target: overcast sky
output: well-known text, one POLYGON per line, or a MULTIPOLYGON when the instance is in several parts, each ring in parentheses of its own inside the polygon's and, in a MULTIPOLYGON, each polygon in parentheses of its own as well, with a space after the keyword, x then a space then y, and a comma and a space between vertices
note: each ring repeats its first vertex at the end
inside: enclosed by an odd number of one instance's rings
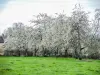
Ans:
POLYGON ((83 9, 89 11, 93 13, 93 12, 95 9, 100 7, 100 0, 0 0, 0 33, 2 33, 6 28, 11 26, 13 24, 11 23, 18 22, 22 22, 26 24, 29 24, 29 20, 33 19, 32 18, 32 15, 35 15, 39 13, 49 13, 47 14, 51 15, 55 13, 59 13, 63 12, 64 9, 64 13, 68 15, 69 16, 76 3, 79 3, 85 8, 83 9))

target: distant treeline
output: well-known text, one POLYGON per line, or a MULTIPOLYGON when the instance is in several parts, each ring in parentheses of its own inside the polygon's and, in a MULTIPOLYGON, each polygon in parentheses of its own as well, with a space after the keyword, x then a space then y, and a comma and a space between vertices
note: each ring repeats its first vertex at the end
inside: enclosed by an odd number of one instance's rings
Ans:
POLYGON ((33 26, 27 26, 20 22, 18 23, 14 23, 13 26, 4 31, 3 35, 4 41, 5 39, 4 46, 5 46, 4 53, 5 56, 58 56, 63 57, 61 56, 68 57, 74 57, 79 59, 86 58, 92 58, 99 59, 100 57, 100 31, 99 33, 100 27, 99 23, 100 17, 100 9, 96 9, 94 19, 90 21, 89 18, 89 13, 88 13, 82 9, 80 5, 76 5, 72 13, 70 14, 72 14, 69 18, 66 14, 62 13, 56 13, 55 16, 50 16, 45 13, 41 13, 38 15, 34 16, 34 19, 30 21, 33 26))

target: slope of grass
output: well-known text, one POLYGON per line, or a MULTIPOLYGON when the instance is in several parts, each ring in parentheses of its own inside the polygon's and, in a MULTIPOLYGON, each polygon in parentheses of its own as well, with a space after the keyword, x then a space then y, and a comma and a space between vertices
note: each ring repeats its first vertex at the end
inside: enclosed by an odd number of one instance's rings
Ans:
POLYGON ((0 75, 100 75, 100 60, 85 60, 87 59, 82 60, 82 61, 71 58, 60 58, 44 57, 0 57, 0 75))

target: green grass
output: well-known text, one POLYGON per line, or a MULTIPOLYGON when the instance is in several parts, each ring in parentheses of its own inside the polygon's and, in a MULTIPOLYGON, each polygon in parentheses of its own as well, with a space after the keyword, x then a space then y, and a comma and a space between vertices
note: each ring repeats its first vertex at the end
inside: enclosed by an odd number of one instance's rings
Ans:
POLYGON ((85 60, 87 59, 82 60, 82 61, 71 58, 61 58, 45 57, 0 57, 0 75, 100 75, 100 60, 91 60, 93 59, 85 60))

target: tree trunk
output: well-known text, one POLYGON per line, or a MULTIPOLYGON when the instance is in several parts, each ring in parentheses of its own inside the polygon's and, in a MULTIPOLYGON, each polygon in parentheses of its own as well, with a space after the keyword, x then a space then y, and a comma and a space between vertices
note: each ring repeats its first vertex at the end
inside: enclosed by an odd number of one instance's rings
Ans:
POLYGON ((79 57, 78 55, 79 60, 82 60, 82 56, 81 49, 81 44, 80 40, 81 42, 80 36, 79 25, 79 23, 77 27, 78 39, 78 53, 79 57))

